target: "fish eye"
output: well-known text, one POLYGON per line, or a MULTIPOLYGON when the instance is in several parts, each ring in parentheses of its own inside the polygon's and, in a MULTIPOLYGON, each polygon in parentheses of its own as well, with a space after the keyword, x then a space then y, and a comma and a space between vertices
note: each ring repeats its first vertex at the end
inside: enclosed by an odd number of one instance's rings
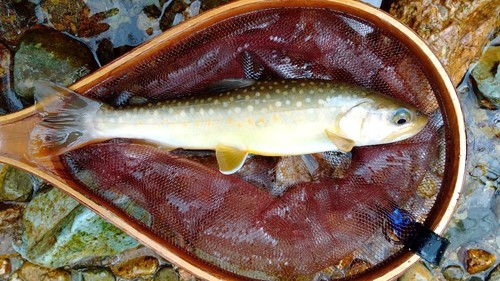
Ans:
POLYGON ((398 108, 394 113, 392 119, 393 124, 398 125, 403 125, 411 121, 411 115, 410 111, 404 108, 398 108))

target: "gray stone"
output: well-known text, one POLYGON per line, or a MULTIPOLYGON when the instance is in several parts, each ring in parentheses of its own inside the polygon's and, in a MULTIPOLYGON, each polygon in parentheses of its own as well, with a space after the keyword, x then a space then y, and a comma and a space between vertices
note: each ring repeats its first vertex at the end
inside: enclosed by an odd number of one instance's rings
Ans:
POLYGON ((17 94, 29 103, 33 102, 33 82, 37 80, 45 80, 67 86, 75 82, 92 71, 97 69, 98 65, 93 55, 87 47, 82 43, 56 30, 45 28, 36 28, 29 31, 21 38, 19 48, 14 57, 14 88, 17 94))

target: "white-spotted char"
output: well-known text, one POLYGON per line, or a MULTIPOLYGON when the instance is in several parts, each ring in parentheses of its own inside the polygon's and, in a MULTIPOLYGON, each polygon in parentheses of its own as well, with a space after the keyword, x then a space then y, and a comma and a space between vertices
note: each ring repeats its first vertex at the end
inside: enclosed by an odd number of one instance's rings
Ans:
POLYGON ((228 174, 236 172, 243 164, 248 153, 269 156, 299 155, 334 150, 350 151, 353 146, 380 144, 402 140, 418 133, 427 124, 427 117, 419 113, 416 108, 384 95, 349 84, 319 80, 300 80, 268 81, 230 80, 234 89, 211 95, 204 95, 137 106, 114 108, 78 95, 58 86, 43 84, 37 86, 38 96, 48 96, 56 92, 61 96, 71 96, 80 100, 77 107, 65 104, 62 98, 55 102, 61 106, 45 107, 44 118, 32 135, 32 152, 35 157, 40 157, 62 153, 88 143, 114 138, 143 139, 171 149, 179 148, 201 150, 215 150, 221 172, 228 174), (56 118, 62 111, 67 118, 56 118), (67 116, 74 116, 72 122, 68 122, 67 116))

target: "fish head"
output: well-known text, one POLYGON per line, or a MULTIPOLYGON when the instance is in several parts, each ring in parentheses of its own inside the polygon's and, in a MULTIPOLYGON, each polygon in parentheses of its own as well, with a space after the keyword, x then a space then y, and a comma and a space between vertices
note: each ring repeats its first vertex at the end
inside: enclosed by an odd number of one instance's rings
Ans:
POLYGON ((424 128, 428 121, 428 117, 413 106, 385 96, 377 96, 374 98, 366 99, 348 110, 341 119, 338 126, 342 133, 345 137, 354 141, 356 146, 382 144, 396 142, 409 138, 417 134, 424 128))

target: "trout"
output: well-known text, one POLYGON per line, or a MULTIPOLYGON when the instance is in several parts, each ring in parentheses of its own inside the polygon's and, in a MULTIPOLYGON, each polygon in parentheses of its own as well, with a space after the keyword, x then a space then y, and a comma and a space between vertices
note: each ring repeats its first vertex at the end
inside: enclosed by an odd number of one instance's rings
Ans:
POLYGON ((217 93, 163 101, 136 106, 112 107, 101 102, 82 96, 67 89, 53 84, 38 82, 35 86, 37 100, 41 100, 41 122, 37 123, 31 135, 29 150, 33 158, 55 156, 88 144, 116 138, 140 139, 167 149, 214 150, 220 171, 225 174, 235 173, 241 168, 248 154, 271 156, 297 155, 336 150, 347 152, 354 147, 390 143, 412 137, 426 125, 428 118, 413 106, 379 93, 346 83, 322 80, 302 80, 258 81, 243 79, 229 81, 223 88, 228 89, 217 93))

